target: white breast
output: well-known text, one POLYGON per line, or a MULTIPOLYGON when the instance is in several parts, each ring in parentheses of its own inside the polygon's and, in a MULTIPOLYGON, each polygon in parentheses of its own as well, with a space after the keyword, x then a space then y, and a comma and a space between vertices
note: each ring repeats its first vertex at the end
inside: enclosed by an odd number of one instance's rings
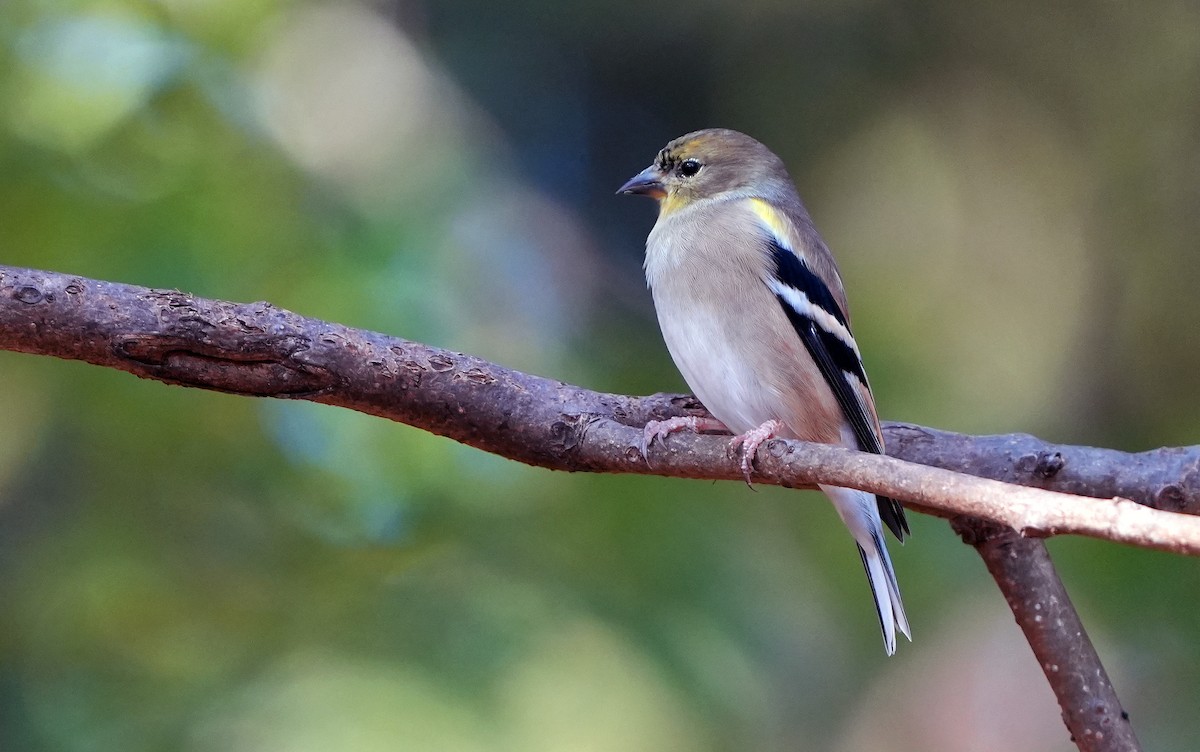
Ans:
POLYGON ((729 335, 728 314, 701 307, 680 304, 669 294, 660 294, 656 288, 655 303, 661 328, 667 348, 684 379, 709 411, 736 433, 744 433, 777 416, 775 407, 769 399, 771 389, 750 366, 736 337, 729 335))
POLYGON ((748 347, 750 338, 745 330, 748 311, 730 309, 728 279, 721 279, 719 269, 729 264, 728 238, 715 234, 711 223, 681 221, 691 209, 684 209, 658 223, 648 238, 646 264, 647 279, 652 291, 659 322, 667 348, 686 382, 712 414, 737 433, 748 431, 769 420, 778 418, 779 394, 755 371, 748 347), (706 233, 702 239, 689 230, 704 226, 706 233), (724 254, 724 259, 719 263, 705 252, 724 254))

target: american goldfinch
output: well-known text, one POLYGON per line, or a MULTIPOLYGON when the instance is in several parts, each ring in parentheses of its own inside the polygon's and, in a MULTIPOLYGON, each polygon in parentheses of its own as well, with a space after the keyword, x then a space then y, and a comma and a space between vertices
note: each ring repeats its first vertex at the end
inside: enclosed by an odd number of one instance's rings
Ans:
MULTIPOLYGON (((716 420, 680 418, 647 425, 643 448, 676 429, 725 430, 736 435, 730 446, 742 449, 742 468, 748 483, 757 447, 774 436, 842 446, 882 454, 882 434, 857 345, 851 333, 845 292, 834 260, 803 205, 781 159, 757 140, 733 130, 710 129, 689 133, 665 145, 651 165, 624 184, 617 192, 651 196, 659 202, 659 216, 646 241, 645 271, 666 346, 685 380, 716 420)), ((871 587, 888 656, 895 652, 897 630, 912 638, 883 534, 883 522, 901 541, 909 531, 902 507, 895 500, 852 489, 821 485, 856 542, 871 587)))

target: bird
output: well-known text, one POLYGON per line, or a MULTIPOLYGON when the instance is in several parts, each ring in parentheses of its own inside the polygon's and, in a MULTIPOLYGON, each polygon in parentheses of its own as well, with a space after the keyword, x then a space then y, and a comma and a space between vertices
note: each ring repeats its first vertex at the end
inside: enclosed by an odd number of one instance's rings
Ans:
MULTIPOLYGON (((717 431, 732 433, 731 449, 741 449, 741 468, 749 484, 755 455, 762 444, 774 437, 843 446, 882 455, 883 435, 857 343, 852 335, 846 295, 835 260, 811 219, 781 158, 756 139, 735 130, 712 128, 692 132, 670 141, 646 168, 619 187, 618 194, 644 195, 656 199, 660 213, 646 240, 644 269, 663 337, 678 371, 712 417, 686 417, 648 423, 643 430, 642 451, 676 430, 717 431)), ((896 500, 858 490, 822 484, 820 488, 830 500, 856 543, 873 596, 887 655, 896 653, 896 630, 913 639, 883 532, 884 523, 901 543, 910 532, 903 508, 896 500)))

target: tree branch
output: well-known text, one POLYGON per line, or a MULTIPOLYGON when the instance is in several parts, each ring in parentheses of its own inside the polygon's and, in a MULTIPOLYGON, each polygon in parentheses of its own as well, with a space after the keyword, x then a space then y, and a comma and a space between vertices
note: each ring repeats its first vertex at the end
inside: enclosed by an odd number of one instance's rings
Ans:
POLYGON ((1021 485, 1098 498, 1124 498, 1152 508, 1195 515, 1200 513, 1200 447, 1164 448, 1138 453, 1128 453, 1110 449, 1053 444, 1026 434, 971 436, 906 424, 893 423, 884 426, 889 454, 917 463, 1021 485))
POLYGON ((1079 749, 1085 752, 1128 752, 1141 749, 1129 719, 1090 640, 1042 541, 1020 537, 1015 531, 983 520, 959 518, 950 523, 964 540, 975 548, 999 586, 1059 702, 1064 721, 1079 749))
MULTIPOLYGON (((678 477, 737 480, 742 474, 723 437, 676 435, 651 449, 649 462, 637 450, 644 422, 702 410, 692 398, 666 395, 639 398, 600 393, 504 368, 484 360, 388 336, 303 317, 265 303, 235 304, 166 291, 0 265, 0 349, 77 359, 165 382, 246 395, 302 399, 341 406, 412 425, 524 463, 557 470, 653 474, 678 477)), ((899 498, 918 511, 945 517, 964 515, 993 520, 1032 537, 1071 533, 1190 555, 1200 555, 1200 519, 1146 507, 1193 512, 1200 509, 1200 448, 1163 449, 1132 456, 1111 450, 1047 445, 1029 436, 969 437, 906 424, 888 424, 885 435, 892 458, 865 454, 838 447, 775 440, 760 454, 755 481, 793 487, 811 487, 819 482, 855 487, 899 498), (1031 487, 1020 488, 976 476, 984 475, 1031 487), (1095 501, 1059 492, 1111 497, 1095 501), (1121 493, 1147 506, 1112 497, 1121 493)))

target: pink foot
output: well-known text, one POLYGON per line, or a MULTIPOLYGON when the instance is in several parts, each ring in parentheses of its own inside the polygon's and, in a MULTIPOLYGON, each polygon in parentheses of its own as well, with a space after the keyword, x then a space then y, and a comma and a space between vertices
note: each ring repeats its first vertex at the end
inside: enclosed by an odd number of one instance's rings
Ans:
POLYGON ((748 486, 752 486, 751 479, 753 468, 753 461, 760 446, 771 438, 775 438, 784 427, 780 421, 772 419, 745 433, 735 436, 730 443, 730 448, 736 450, 740 447, 742 451, 741 466, 745 480, 748 486))
POLYGON ((664 421, 651 421, 644 426, 642 442, 640 449, 643 457, 648 459, 648 450, 656 439, 663 439, 671 433, 689 429, 697 433, 706 432, 712 432, 731 433, 727 427, 720 421, 714 418, 698 417, 675 417, 664 421))

